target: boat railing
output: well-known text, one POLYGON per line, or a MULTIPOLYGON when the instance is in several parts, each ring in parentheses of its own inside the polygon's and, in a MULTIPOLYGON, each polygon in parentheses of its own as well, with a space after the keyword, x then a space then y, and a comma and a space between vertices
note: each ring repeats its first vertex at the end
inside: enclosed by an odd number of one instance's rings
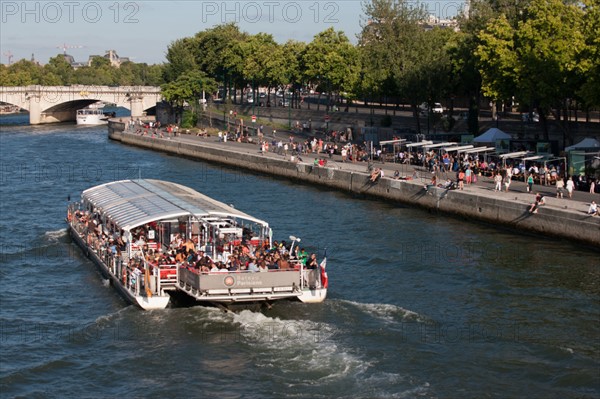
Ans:
POLYGON ((96 234, 90 233, 87 224, 83 223, 74 216, 79 207, 78 203, 73 203, 69 205, 67 218, 71 227, 81 238, 87 246, 88 250, 94 252, 108 270, 119 282, 124 287, 136 296, 143 295, 149 296, 154 295, 162 295, 164 289, 175 286, 176 282, 176 265, 152 266, 152 270, 150 270, 146 273, 133 266, 126 257, 124 258, 117 253, 113 253, 110 249, 102 245, 96 234))

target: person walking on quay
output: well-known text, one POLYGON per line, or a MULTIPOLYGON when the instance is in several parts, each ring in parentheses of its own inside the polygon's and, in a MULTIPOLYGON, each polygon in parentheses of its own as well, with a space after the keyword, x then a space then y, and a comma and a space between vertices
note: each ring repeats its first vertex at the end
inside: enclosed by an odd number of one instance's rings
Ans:
POLYGON ((458 182, 458 189, 463 190, 464 190, 464 186, 465 172, 461 169, 458 174, 457 178, 458 182))
POLYGON ((494 177, 495 186, 494 191, 501 191, 502 179, 500 172, 497 172, 495 176, 494 177))
POLYGON ((572 198, 572 196, 574 188, 574 183, 572 179, 572 177, 569 177, 566 184, 566 189, 570 198, 572 198))
POLYGON ((465 176, 466 182, 469 186, 472 182, 472 170, 470 166, 467 166, 467 168, 465 172, 465 176))
POLYGON ((534 180, 533 175, 534 174, 530 173, 527 179, 527 192, 533 193, 533 188, 534 180))
POLYGON ((504 183, 505 187, 505 191, 508 192, 511 183, 512 175, 512 168, 510 167, 509 166, 506 170, 506 175, 504 183))
POLYGON ((556 181, 556 198, 563 198, 564 189, 565 185, 564 180, 560 177, 558 177, 556 181))
POLYGON ((590 183, 590 190, 589 192, 593 194, 594 192, 595 194, 595 181, 592 180, 590 183))

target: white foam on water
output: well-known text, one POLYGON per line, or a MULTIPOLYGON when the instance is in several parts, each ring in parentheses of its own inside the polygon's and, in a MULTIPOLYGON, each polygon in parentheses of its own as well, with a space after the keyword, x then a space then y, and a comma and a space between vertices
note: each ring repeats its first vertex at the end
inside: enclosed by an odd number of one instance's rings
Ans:
MULTIPOLYGON (((395 373, 383 372, 379 372, 375 374, 367 377, 361 382, 361 385, 371 387, 368 397, 397 398, 429 397, 430 385, 428 382, 424 382, 411 388, 401 391, 389 392, 389 387, 393 387, 406 386, 411 384, 410 377, 395 373)), ((356 395, 360 397, 365 397, 361 395, 356 395)))
MULTIPOLYGON (((326 323, 315 322, 310 320, 284 320, 267 316, 261 313, 245 310, 238 313, 227 313, 213 309, 203 314, 205 322, 207 316, 210 321, 233 323, 236 327, 236 332, 243 343, 252 347, 260 348, 261 358, 257 360, 259 367, 271 367, 284 368, 291 371, 298 370, 309 371, 313 377, 311 381, 313 383, 339 379, 349 375, 356 375, 364 372, 369 368, 370 363, 360 358, 358 354, 352 352, 336 341, 337 330, 326 323)), ((307 384, 305 380, 295 382, 290 385, 307 384)))
POLYGON ((61 238, 66 236, 67 234, 67 228, 57 230, 53 231, 48 231, 44 233, 44 238, 50 242, 56 242, 61 238))
POLYGON ((570 354, 573 354, 574 352, 575 351, 571 348, 567 347, 559 347, 561 350, 570 354))
POLYGON ((362 303, 346 300, 339 300, 358 308, 362 311, 372 316, 382 320, 388 323, 394 323, 408 321, 427 322, 428 318, 415 312, 396 305, 380 303, 362 303))

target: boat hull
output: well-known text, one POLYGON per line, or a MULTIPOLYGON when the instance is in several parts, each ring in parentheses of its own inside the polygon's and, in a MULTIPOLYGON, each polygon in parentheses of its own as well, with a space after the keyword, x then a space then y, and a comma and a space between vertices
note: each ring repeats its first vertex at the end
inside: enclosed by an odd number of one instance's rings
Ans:
POLYGON ((326 298, 327 294, 327 288, 319 288, 317 289, 305 289, 299 297, 298 295, 298 300, 304 303, 319 303, 323 302, 326 298))

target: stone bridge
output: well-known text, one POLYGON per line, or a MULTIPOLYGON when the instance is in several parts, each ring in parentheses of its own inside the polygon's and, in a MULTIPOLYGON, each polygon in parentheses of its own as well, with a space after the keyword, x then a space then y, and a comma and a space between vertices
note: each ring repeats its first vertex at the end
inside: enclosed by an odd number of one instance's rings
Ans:
POLYGON ((0 102, 18 106, 30 113, 30 124, 40 124, 57 122, 72 121, 76 120, 76 111, 98 101, 115 104, 130 110, 132 117, 144 116, 144 112, 156 106, 157 102, 161 102, 160 88, 148 86, 91 86, 83 85, 61 86, 36 86, 0 87, 0 102))

